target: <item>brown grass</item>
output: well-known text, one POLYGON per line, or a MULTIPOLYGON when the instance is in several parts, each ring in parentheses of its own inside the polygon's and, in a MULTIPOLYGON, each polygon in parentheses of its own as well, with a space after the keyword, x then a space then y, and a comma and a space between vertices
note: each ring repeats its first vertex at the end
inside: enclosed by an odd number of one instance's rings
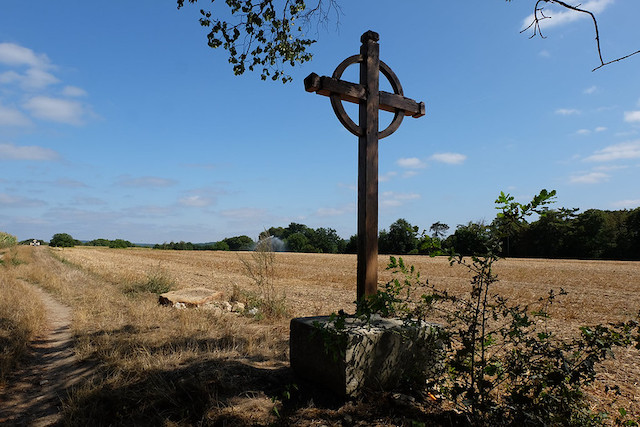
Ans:
MULTIPOLYGON (((288 369, 288 318, 259 321, 251 318, 202 310, 179 310, 157 306, 157 295, 147 292, 124 293, 127 284, 148 281, 149 273, 160 270, 175 280, 175 288, 204 287, 224 291, 229 298, 240 291, 250 291, 256 286, 247 275, 242 259, 251 255, 246 253, 93 248, 79 247, 60 251, 38 248, 31 249, 34 259, 22 273, 23 277, 56 294, 73 308, 76 351, 81 358, 92 360, 99 365, 98 374, 78 388, 66 403, 66 421, 78 425, 101 419, 107 413, 113 414, 109 422, 168 424, 267 424, 279 421, 274 411, 274 399, 281 400, 286 385, 295 382, 288 369)), ((553 309, 553 325, 561 334, 574 334, 579 326, 620 321, 636 316, 640 307, 640 262, 619 262, 508 259, 497 262, 496 267, 500 280, 494 290, 520 303, 534 303, 551 289, 563 288, 570 294, 558 300, 553 309)), ((352 313, 355 296, 355 256, 345 255, 277 253, 275 257, 274 292, 285 295, 290 317, 326 314, 342 309, 352 313)), ((593 409, 615 411, 619 405, 639 415, 640 370, 637 350, 618 352, 616 362, 604 364, 597 383, 589 391, 593 409), (603 393, 606 382, 622 387, 618 397, 603 393)), ((384 424, 406 421, 407 414, 387 415, 355 405, 343 406, 321 396, 302 394, 291 408, 280 408, 290 422, 310 425, 314 419, 330 424, 339 424, 344 415, 384 424), (305 400, 313 398, 317 407, 305 400)), ((458 266, 450 267, 446 258, 407 256, 404 262, 414 265, 430 283, 455 293, 468 292, 469 272, 458 266)), ((391 276, 384 270, 388 257, 380 256, 380 280, 388 280, 391 276)), ((381 404, 379 411, 389 408, 381 404)))
POLYGON ((29 342, 42 330, 45 320, 45 314, 43 306, 38 297, 22 280, 21 276, 28 264, 32 261, 31 252, 24 247, 15 247, 0 253, 3 262, 0 268, 0 384, 4 382, 5 378, 16 367, 21 357, 25 354, 29 342))

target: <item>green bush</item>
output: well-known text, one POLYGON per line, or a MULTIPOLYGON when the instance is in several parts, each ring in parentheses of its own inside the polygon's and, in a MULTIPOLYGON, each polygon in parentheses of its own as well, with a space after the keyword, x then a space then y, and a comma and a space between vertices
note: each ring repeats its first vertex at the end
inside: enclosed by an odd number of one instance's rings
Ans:
POLYGON ((18 243, 17 237, 12 235, 5 232, 0 231, 0 249, 6 248, 14 246, 18 243))
POLYGON ((51 240, 49 244, 50 246, 59 247, 74 247, 76 243, 72 236, 66 233, 58 233, 53 235, 51 240))
MULTIPOLYGON (((475 224, 484 238, 477 248, 482 254, 473 254, 468 258, 451 253, 450 263, 466 267, 471 275, 469 293, 455 296, 420 279, 419 272, 392 257, 388 267, 395 273, 394 278, 374 294, 358 300, 355 316, 368 321, 373 315, 401 317, 409 325, 428 320, 436 320, 444 325, 446 349, 443 371, 427 382, 411 384, 424 390, 437 390, 472 425, 565 425, 570 426, 601 425, 609 414, 592 413, 584 389, 594 382, 600 362, 615 356, 613 348, 620 347, 640 346, 640 322, 632 320, 623 323, 580 327, 575 337, 565 338, 558 336, 549 324, 550 308, 557 296, 567 294, 562 289, 557 293, 552 290, 533 307, 514 304, 495 292, 494 285, 498 280, 492 266, 498 260, 502 242, 507 235, 480 229, 483 225, 475 224), (412 297, 412 290, 418 288, 429 290, 418 299, 412 297)), ((509 230, 523 222, 525 217, 540 209, 554 197, 556 193, 543 190, 529 205, 515 204, 512 197, 503 194, 497 201, 504 230, 509 230)), ((615 420, 618 425, 638 425, 635 421, 627 419, 623 409, 615 420)), ((347 314, 332 314, 335 325, 344 325, 347 314)))

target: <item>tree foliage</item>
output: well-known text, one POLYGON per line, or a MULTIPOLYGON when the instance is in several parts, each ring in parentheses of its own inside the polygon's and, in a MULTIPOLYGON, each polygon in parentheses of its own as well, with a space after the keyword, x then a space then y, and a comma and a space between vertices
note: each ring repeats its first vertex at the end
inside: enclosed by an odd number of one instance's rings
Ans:
MULTIPOLYGON (((228 60, 235 75, 241 75, 247 70, 260 72, 261 79, 280 80, 284 83, 291 81, 292 77, 284 71, 284 66, 294 66, 312 60, 312 53, 308 50, 316 41, 306 35, 314 25, 326 24, 333 19, 338 25, 341 12, 338 0, 228 0, 224 2, 211 0, 212 6, 210 10, 200 9, 199 24, 208 30, 207 37, 207 45, 214 49, 221 48, 228 52, 228 60)), ((533 7, 532 22, 524 31, 531 30, 531 37, 539 36, 544 38, 539 24, 550 16, 545 15, 544 4, 552 4, 568 10, 589 15, 593 23, 599 64, 594 70, 637 54, 640 50, 616 59, 605 61, 601 48, 598 22, 594 13, 588 9, 572 5, 560 0, 532 0, 533 7)), ((177 0, 177 6, 180 10, 185 4, 185 0, 177 0)), ((187 3, 196 4, 198 0, 187 0, 187 3)))
POLYGON ((57 247, 74 247, 78 242, 70 234, 64 233, 58 233, 53 235, 49 243, 50 246, 57 247))
MULTIPOLYGON (((200 26, 208 28, 207 43, 212 48, 222 48, 229 53, 228 61, 232 66, 234 74, 240 75, 247 71, 260 71, 261 79, 281 80, 284 84, 292 79, 284 72, 283 65, 295 66, 311 60, 312 55, 307 49, 317 41, 306 37, 305 32, 312 20, 322 21, 327 19, 330 12, 339 10, 337 4, 332 0, 318 1, 314 8, 308 9, 305 0, 228 0, 224 3, 211 1, 215 5, 225 5, 212 10, 200 9, 200 26)), ((184 6, 185 0, 177 0, 178 10, 184 6)), ((188 0, 190 4, 198 0, 188 0)))

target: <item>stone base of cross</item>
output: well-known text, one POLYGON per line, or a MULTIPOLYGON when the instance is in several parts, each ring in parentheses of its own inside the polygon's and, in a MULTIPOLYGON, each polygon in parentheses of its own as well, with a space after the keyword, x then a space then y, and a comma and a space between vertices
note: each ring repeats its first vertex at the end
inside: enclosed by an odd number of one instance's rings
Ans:
POLYGON ((332 106, 339 120, 348 130, 359 138, 358 173, 358 215, 357 300, 377 292, 378 266, 378 140, 388 136, 397 130, 405 116, 420 117, 426 114, 424 102, 417 102, 404 96, 402 87, 397 77, 389 67, 379 59, 379 35, 371 30, 362 35, 360 54, 349 57, 339 64, 331 77, 321 77, 314 73, 310 74, 304 81, 306 91, 313 92, 330 97, 332 106), (356 63, 360 64, 360 76, 359 83, 346 82, 340 79, 346 68, 356 63), (357 125, 345 111, 341 101, 351 102, 359 104, 359 122, 357 125), (386 129, 379 131, 379 110, 394 112, 394 118, 386 129), (388 79, 395 93, 379 91, 379 76, 380 72, 388 79))

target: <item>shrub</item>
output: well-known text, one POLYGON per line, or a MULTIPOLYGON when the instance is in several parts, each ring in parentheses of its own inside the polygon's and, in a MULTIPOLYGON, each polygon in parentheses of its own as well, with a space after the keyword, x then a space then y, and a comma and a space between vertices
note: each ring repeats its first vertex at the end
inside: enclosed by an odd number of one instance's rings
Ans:
MULTIPOLYGON (((556 335, 549 325, 550 309, 557 296, 566 294, 561 288, 559 292, 551 291, 534 308, 510 303, 507 298, 495 293, 493 286, 498 280, 492 265, 497 261, 503 235, 489 232, 479 248, 482 255, 475 254, 468 258, 451 253, 449 263, 466 267, 471 275, 469 293, 457 297, 420 280, 420 274, 392 256, 388 268, 403 276, 403 280, 394 278, 373 295, 363 298, 357 302, 356 316, 369 320, 374 314, 385 317, 394 316, 403 318, 408 324, 429 320, 443 322, 447 347, 443 372, 429 383, 413 384, 431 390, 436 390, 474 425, 589 425, 602 424, 607 414, 592 414, 583 390, 595 380, 598 363, 614 356, 613 348, 634 345, 640 349, 640 322, 632 320, 623 323, 581 327, 574 337, 564 338, 556 335), (418 287, 429 289, 419 299, 413 298, 411 291, 418 287)), ((497 217, 517 223, 553 198, 556 193, 543 191, 528 205, 515 204, 512 198, 504 194, 496 201, 503 212, 497 217)), ((336 324, 344 324, 345 313, 332 314, 336 324)), ((634 425, 635 421, 616 418, 616 422, 634 425)))
POLYGON ((17 237, 5 232, 0 231, 0 249, 6 248, 14 246, 18 243, 17 237))
POLYGON ((76 243, 72 236, 66 233, 58 233, 53 235, 51 240, 49 244, 50 246, 59 247, 74 247, 76 243))
POLYGON ((246 293, 247 309, 257 308, 261 316, 272 318, 278 318, 286 316, 288 312, 285 295, 277 293, 275 287, 275 279, 276 275, 275 264, 275 254, 273 246, 273 239, 269 236, 263 236, 256 245, 255 250, 251 253, 249 258, 242 257, 240 258, 245 270, 245 274, 249 277, 256 287, 256 291, 251 291, 246 293))

